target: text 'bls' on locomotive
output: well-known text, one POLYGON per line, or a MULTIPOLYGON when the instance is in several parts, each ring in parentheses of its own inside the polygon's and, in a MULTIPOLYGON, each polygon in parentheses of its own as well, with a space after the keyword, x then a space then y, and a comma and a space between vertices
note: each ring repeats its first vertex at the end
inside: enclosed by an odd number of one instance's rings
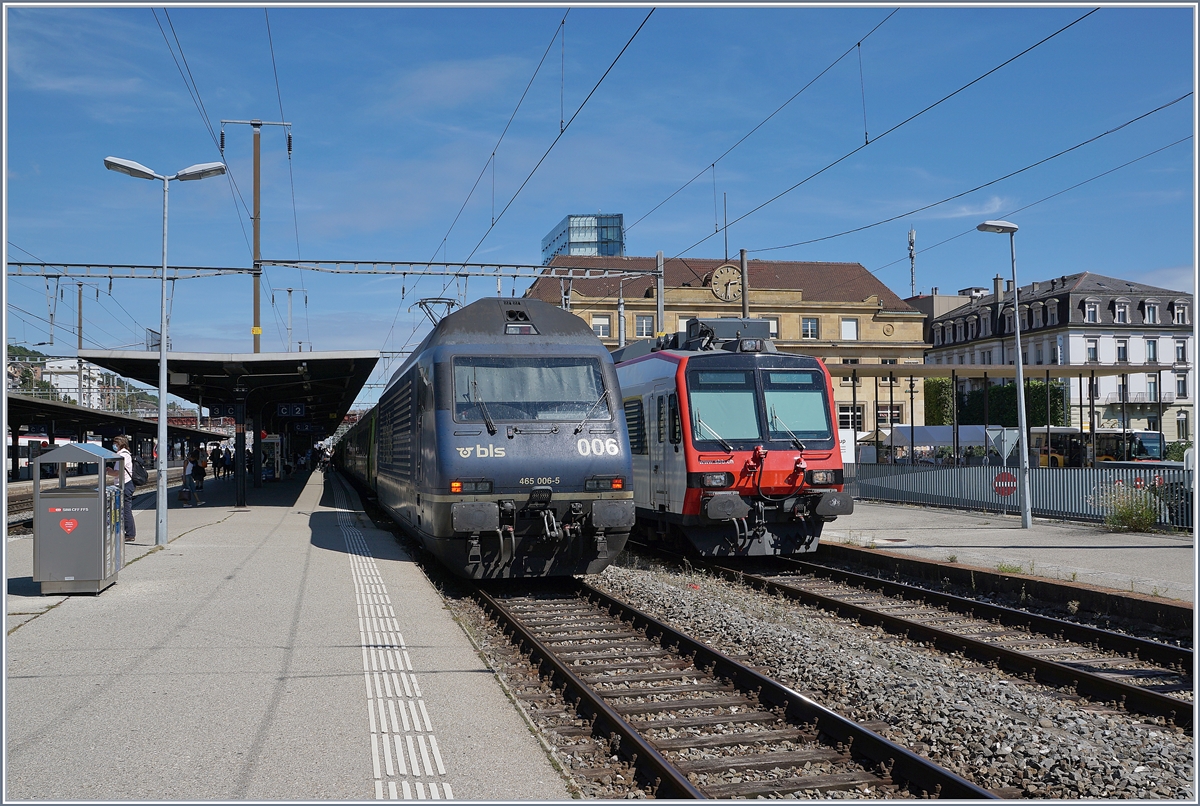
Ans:
POLYGON ((816 550, 823 523, 853 512, 853 499, 843 491, 843 474, 830 375, 822 362, 814 357, 778 352, 770 338, 768 322, 756 319, 692 319, 683 333, 630 345, 614 353, 629 428, 638 529, 646 539, 689 548, 705 556, 793 555, 816 550))
POLYGON ((377 406, 351 429, 339 444, 342 468, 371 489, 396 522, 453 572, 469 578, 539 577, 600 572, 622 551, 634 522, 629 439, 612 357, 580 318, 537 300, 487 298, 444 317, 392 377, 377 406))

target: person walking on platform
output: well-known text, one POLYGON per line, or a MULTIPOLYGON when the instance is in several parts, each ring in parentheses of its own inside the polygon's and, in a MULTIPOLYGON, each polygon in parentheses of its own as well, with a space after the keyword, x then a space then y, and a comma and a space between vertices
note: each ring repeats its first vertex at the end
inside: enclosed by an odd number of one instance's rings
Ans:
MULTIPOLYGON (((123 518, 123 529, 125 542, 134 542, 136 535, 136 525, 132 510, 133 497, 135 486, 133 479, 133 459, 129 446, 128 438, 122 434, 113 438, 113 447, 115 451, 123 460, 123 466, 120 483, 123 518)), ((113 483, 117 483, 115 478, 116 468, 108 468, 106 474, 113 477, 113 483)))
POLYGON ((197 474, 204 472, 199 462, 199 454, 198 450, 192 450, 188 455, 185 465, 183 478, 184 482, 184 488, 187 492, 184 505, 188 507, 204 504, 198 495, 196 487, 197 474))

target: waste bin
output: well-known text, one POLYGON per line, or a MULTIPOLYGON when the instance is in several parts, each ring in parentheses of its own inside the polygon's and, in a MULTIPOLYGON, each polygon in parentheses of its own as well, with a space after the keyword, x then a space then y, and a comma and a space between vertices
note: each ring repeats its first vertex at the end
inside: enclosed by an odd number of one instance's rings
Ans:
POLYGON ((35 480, 34 491, 33 580, 41 584, 41 594, 98 593, 117 581, 118 572, 123 565, 122 506, 122 486, 106 484, 105 468, 116 467, 118 481, 123 478, 123 459, 116 453, 97 445, 82 443, 70 443, 43 454, 35 459, 34 478, 40 479, 42 466, 57 464, 59 487, 42 490, 35 480), (65 463, 94 462, 101 470, 95 483, 66 488, 65 463))

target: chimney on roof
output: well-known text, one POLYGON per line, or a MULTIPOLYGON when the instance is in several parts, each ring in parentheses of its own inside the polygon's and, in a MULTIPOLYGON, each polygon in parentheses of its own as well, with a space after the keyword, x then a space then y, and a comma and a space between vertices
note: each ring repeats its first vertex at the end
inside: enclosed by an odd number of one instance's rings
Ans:
POLYGON ((932 287, 931 295, 935 297, 938 293, 938 287, 932 287))
POLYGON ((1039 289, 1039 281, 1033 281, 1031 284, 1031 289, 1033 293, 1037 293, 1039 289))
POLYGON ((1001 302, 1002 286, 1002 277, 998 274, 994 277, 993 286, 995 301, 997 304, 1001 302))
POLYGON ((1060 281, 1061 284, 1064 288, 1067 284, 1067 277, 1063 275, 1060 281))
POLYGON ((1012 292, 1014 288, 1013 281, 1011 280, 1005 280, 1005 293, 1012 292))
POLYGON ((1052 278, 1050 282, 1051 284, 1051 290, 1054 290, 1056 288, 1058 280, 1056 278, 1052 278))

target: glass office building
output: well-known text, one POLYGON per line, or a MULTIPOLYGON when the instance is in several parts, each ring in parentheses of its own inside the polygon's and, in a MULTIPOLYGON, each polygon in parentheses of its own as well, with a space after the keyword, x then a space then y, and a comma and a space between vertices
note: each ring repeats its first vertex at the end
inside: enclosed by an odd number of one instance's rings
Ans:
POLYGON ((623 214, 591 214, 587 215, 567 215, 542 241, 543 266, 549 264, 556 255, 624 256, 623 229, 623 214))

